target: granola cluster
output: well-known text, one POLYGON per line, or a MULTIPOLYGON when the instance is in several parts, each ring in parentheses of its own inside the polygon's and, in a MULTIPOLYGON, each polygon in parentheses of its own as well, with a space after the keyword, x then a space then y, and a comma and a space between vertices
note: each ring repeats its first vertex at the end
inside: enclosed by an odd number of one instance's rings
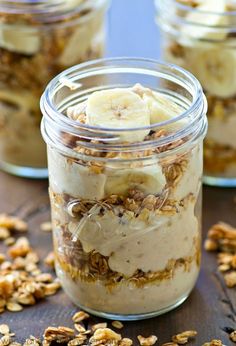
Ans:
POLYGON ((212 226, 208 233, 208 236, 205 242, 205 249, 208 251, 218 251, 218 257, 217 255, 218 263, 218 270, 223 273, 225 282, 228 288, 236 287, 236 229, 229 225, 225 223, 221 222, 212 226))
MULTIPOLYGON (((8 247, 7 254, 0 253, 0 312, 4 312, 6 309, 15 312, 23 310, 24 306, 34 305, 40 300, 56 293, 60 287, 59 281, 52 276, 52 274, 46 272, 42 272, 38 265, 39 265, 39 258, 37 254, 32 248, 27 238, 23 236, 18 237, 15 239, 12 235, 18 234, 27 231, 28 227, 26 223, 19 218, 5 214, 0 214, 0 232, 2 235, 0 238, 8 247)), ((52 254, 48 254, 44 262, 52 267, 54 266, 54 258, 52 254)))

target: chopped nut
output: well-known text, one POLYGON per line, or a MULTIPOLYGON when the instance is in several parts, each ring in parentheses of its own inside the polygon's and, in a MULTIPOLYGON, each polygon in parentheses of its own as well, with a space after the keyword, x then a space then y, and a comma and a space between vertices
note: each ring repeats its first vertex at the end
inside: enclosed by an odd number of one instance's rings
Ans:
POLYGON ((121 335, 116 333, 112 330, 108 328, 102 328, 98 329, 97 329, 94 334, 89 340, 92 345, 104 344, 108 344, 112 343, 113 344, 118 345, 118 343, 121 339, 121 335))
POLYGON ((224 276, 225 282, 226 283, 227 287, 231 288, 236 286, 236 271, 231 271, 233 272, 228 273, 224 276))
POLYGON ((93 332, 97 330, 98 329, 107 328, 107 323, 105 322, 103 323, 99 323, 92 326, 91 328, 93 332))
POLYGON ((221 340, 212 339, 214 340, 211 341, 203 344, 202 346, 223 346, 223 344, 221 340))
POLYGON ((10 246, 14 244, 16 240, 14 237, 7 237, 9 238, 5 239, 4 243, 6 246, 10 246))
POLYGON ((54 252, 49 252, 44 261, 45 264, 52 268, 56 267, 55 266, 55 257, 54 252))
POLYGON ((211 239, 206 239, 204 243, 204 247, 206 251, 216 251, 218 248, 218 243, 215 241, 211 239))
POLYGON ((64 343, 68 342, 74 338, 75 337, 75 333, 73 329, 61 326, 57 327, 59 328, 53 327, 48 327, 44 332, 44 339, 49 342, 55 341, 59 343, 64 343))
POLYGON ((73 321, 77 323, 78 323, 90 317, 89 314, 83 311, 78 311, 80 312, 75 313, 72 318, 73 321))
POLYGON ((173 336, 172 339, 173 342, 179 344, 184 344, 188 343, 190 337, 191 338, 192 338, 196 336, 197 334, 197 332, 193 330, 189 330, 191 331, 185 331, 176 335, 173 336))
POLYGON ((47 221, 49 222, 45 222, 41 223, 40 228, 43 232, 51 232, 52 230, 52 226, 51 222, 47 221))
POLYGON ((1 253, 0 254, 0 264, 2 264, 5 260, 5 255, 1 253))
POLYGON ((122 323, 123 322, 118 321, 114 321, 111 323, 114 328, 121 329, 124 327, 122 323))
POLYGON ((8 238, 9 236, 10 238, 10 230, 9 232, 8 228, 4 227, 0 227, 0 240, 4 240, 8 238))
POLYGON ((146 338, 140 335, 137 336, 137 337, 141 346, 150 346, 154 345, 157 341, 158 340, 157 336, 153 335, 150 336, 146 338))
POLYGON ((0 327, 0 333, 4 335, 5 334, 9 334, 10 333, 10 329, 8 325, 6 324, 1 324, 0 327))
POLYGON ((230 337, 230 339, 234 342, 236 342, 236 330, 232 332, 229 337, 230 337))
POLYGON ((9 248, 8 252, 11 257, 14 258, 19 257, 17 256, 24 257, 31 251, 31 250, 28 239, 25 237, 20 237, 13 246, 9 248))
POLYGON ((222 264, 218 266, 218 270, 222 272, 226 272, 227 271, 231 269, 229 268, 231 268, 229 264, 222 264))
POLYGON ((9 311, 16 312, 21 311, 23 309, 22 305, 21 305, 16 302, 7 302, 6 307, 9 311))
POLYGON ((124 338, 120 341, 119 346, 132 346, 133 345, 133 341, 131 339, 127 338, 124 338))

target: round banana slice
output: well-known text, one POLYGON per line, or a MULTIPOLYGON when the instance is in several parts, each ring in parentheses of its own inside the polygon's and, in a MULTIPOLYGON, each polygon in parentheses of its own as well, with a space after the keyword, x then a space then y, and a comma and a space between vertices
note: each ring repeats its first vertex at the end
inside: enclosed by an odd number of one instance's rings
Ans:
POLYGON ((157 164, 154 165, 143 167, 128 169, 121 169, 107 170, 107 179, 105 185, 105 195, 113 195, 111 194, 120 195, 126 195, 130 189, 137 189, 147 194, 157 194, 161 192, 165 186, 166 182, 165 176, 162 172, 161 166, 157 164))
POLYGON ((163 96, 159 93, 151 91, 151 93, 147 94, 148 93, 144 93, 143 98, 149 109, 150 113, 150 120, 151 124, 154 124, 162 122, 170 119, 182 113, 183 111, 181 107, 180 107, 176 104, 163 96))
POLYGON ((225 49, 225 47, 220 47, 216 49, 197 49, 189 50, 187 54, 186 59, 188 62, 189 68, 196 76, 200 81, 204 89, 209 93, 216 96, 224 98, 231 97, 235 95, 236 91, 236 52, 232 49, 225 49))
POLYGON ((87 124, 100 127, 119 129, 127 129, 127 131, 121 132, 118 133, 121 142, 135 142, 142 141, 149 132, 149 130, 129 131, 129 129, 146 126, 150 126, 150 113, 146 104, 140 96, 128 89, 116 88, 117 89, 112 89, 95 92, 88 98, 86 112, 86 120, 87 124))
POLYGON ((28 55, 32 55, 38 52, 40 48, 41 44, 40 38, 38 32, 37 34, 36 30, 31 30, 27 29, 23 30, 22 28, 17 28, 17 26, 13 26, 15 27, 4 27, 0 29, 0 47, 3 48, 7 49, 7 50, 28 55))
MULTIPOLYGON (((203 39, 211 40, 223 40, 227 36, 227 32, 217 28, 229 25, 229 17, 222 15, 227 9, 227 4, 226 0, 204 0, 204 2, 197 7, 196 10, 192 10, 185 18, 190 25, 184 26, 181 31, 183 36, 197 40, 205 40, 203 39)), ((196 43, 190 41, 184 43, 192 45, 196 43)))

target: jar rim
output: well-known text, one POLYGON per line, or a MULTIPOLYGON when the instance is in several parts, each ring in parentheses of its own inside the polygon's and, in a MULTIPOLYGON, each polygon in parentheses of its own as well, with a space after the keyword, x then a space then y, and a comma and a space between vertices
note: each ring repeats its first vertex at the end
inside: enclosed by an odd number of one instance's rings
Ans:
POLYGON ((178 25, 181 24, 189 25, 195 27, 204 27, 212 29, 216 29, 218 31, 225 31, 236 32, 236 11, 230 11, 228 10, 223 12, 211 11, 202 10, 197 7, 193 7, 189 5, 181 3, 177 0, 165 0, 161 1, 157 0, 154 0, 156 9, 160 12, 160 16, 178 25), (205 22, 204 20, 207 16, 211 16, 211 18, 217 18, 222 17, 229 18, 228 25, 224 19, 221 24, 216 19, 216 25, 212 25, 212 23, 205 22), (195 21, 197 22, 188 19, 184 14, 190 14, 194 13, 202 15, 203 20, 201 24, 199 20, 195 21))
POLYGON ((81 131, 87 134, 91 134, 95 139, 99 138, 109 146, 110 145, 118 149, 126 147, 131 149, 132 147, 137 149, 137 145, 143 148, 153 145, 162 145, 170 143, 186 136, 191 131, 205 133, 206 129, 206 111, 207 107, 205 97, 201 86, 197 79, 190 73, 182 68, 175 65, 166 63, 156 60, 143 58, 121 57, 116 58, 108 58, 89 61, 72 67, 64 71, 54 78, 47 86, 41 98, 40 103, 41 110, 43 114, 42 125, 44 127, 44 121, 48 120, 54 122, 56 126, 59 126, 70 133, 75 134, 81 134, 81 131), (54 95, 59 89, 65 79, 69 80, 69 75, 72 83, 82 77, 89 73, 94 74, 103 68, 104 72, 111 72, 111 69, 115 71, 122 72, 128 71, 133 63, 136 67, 132 67, 133 71, 144 73, 148 73, 153 72, 152 68, 156 70, 156 75, 163 76, 165 72, 169 80, 174 80, 179 73, 179 81, 182 86, 186 82, 186 87, 192 89, 193 93, 193 99, 189 108, 182 113, 168 120, 146 126, 131 128, 108 128, 88 125, 80 123, 67 117, 62 113, 56 109, 53 99, 54 95), (171 125, 186 118, 192 118, 188 125, 173 133, 157 140, 148 141, 144 141, 140 143, 130 143, 125 146, 122 144, 114 144, 117 140, 117 133, 141 131, 156 129, 171 125), (104 138, 104 132, 107 136, 107 139, 104 138), (147 69, 147 64, 151 65, 147 69))
MULTIPOLYGON (((74 21, 78 21, 90 15, 90 12, 87 13, 88 10, 101 8, 105 3, 109 4, 109 0, 84 0, 76 6, 76 1, 73 6, 68 6, 69 3, 68 0, 54 0, 52 4, 47 0, 21 0, 17 1, 17 7, 15 0, 2 0, 0 6, 0 13, 12 15, 32 15, 35 19, 39 18, 37 25, 38 24, 52 24, 60 22, 65 20, 67 21, 71 19, 74 21)), ((7 23, 3 23, 4 25, 8 25, 7 23)))

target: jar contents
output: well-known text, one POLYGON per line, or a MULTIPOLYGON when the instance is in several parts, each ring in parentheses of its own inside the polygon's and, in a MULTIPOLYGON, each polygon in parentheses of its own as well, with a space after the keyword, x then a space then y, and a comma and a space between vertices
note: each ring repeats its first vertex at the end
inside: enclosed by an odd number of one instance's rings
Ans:
MULTIPOLYGON (((161 18, 160 20, 161 26, 165 33, 163 38, 164 52, 164 56, 167 61, 177 64, 192 72, 198 79, 202 85, 207 98, 209 107, 208 114, 209 130, 205 141, 204 158, 204 170, 207 183, 221 184, 219 180, 217 183, 215 178, 224 178, 225 184, 228 177, 229 181, 236 178, 236 47, 235 32, 232 32, 236 22, 236 7, 232 1, 220 0, 215 1, 209 0, 204 1, 176 0, 174 3, 184 5, 176 8, 176 18, 178 17, 179 23, 172 26, 173 30, 166 30, 161 18)), ((158 14, 158 19, 162 17, 162 14, 158 14)))
POLYGON ((46 169, 47 164, 46 155, 46 149, 40 133, 41 112, 39 106, 40 97, 48 81, 65 68, 92 58, 98 58, 103 54, 104 42, 104 17, 107 1, 95 1, 93 5, 87 6, 82 10, 78 10, 79 6, 87 1, 76 0, 78 1, 69 1, 62 6, 64 1, 60 2, 60 12, 56 4, 31 4, 30 11, 27 7, 29 13, 20 10, 24 3, 11 5, 11 10, 4 12, 4 5, 0 5, 0 165, 2 169, 12 173, 25 176, 39 177, 41 172, 37 173, 37 169, 46 169), (42 11, 41 6, 47 7, 42 11))
POLYGON ((54 243, 57 273, 66 292, 74 302, 89 311, 123 316, 143 314, 162 313, 176 306, 186 298, 194 286, 199 272, 200 258, 200 218, 202 162, 202 144, 198 142, 188 143, 189 136, 175 141, 174 134, 186 123, 184 119, 157 129, 149 127, 160 122, 166 122, 183 113, 183 108, 165 95, 138 84, 128 88, 116 88, 97 91, 90 94, 86 100, 75 102, 73 106, 67 108, 66 115, 80 125, 95 126, 103 129, 110 128, 117 129, 113 138, 114 144, 130 145, 135 144, 135 150, 107 151, 105 143, 101 151, 98 146, 92 146, 96 141, 86 142, 86 148, 78 141, 72 141, 69 134, 61 133, 62 138, 75 153, 80 154, 80 159, 69 156, 48 145, 48 159, 54 243), (173 141, 167 144, 139 150, 139 145, 166 138, 169 134, 173 134, 173 141), (132 128, 143 128, 139 131, 132 131, 132 128))

